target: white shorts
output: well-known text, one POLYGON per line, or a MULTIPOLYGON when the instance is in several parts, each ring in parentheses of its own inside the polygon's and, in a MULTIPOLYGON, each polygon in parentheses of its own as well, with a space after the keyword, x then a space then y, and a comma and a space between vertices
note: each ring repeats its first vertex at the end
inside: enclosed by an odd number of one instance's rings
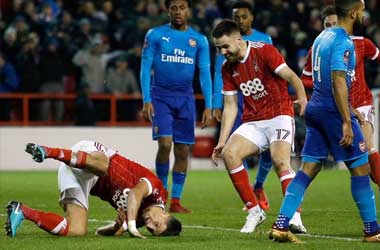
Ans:
POLYGON ((375 121, 374 106, 370 105, 365 105, 367 106, 363 106, 356 108, 363 116, 366 122, 369 122, 372 126, 374 128, 375 121))
MULTIPOLYGON (((89 205, 88 199, 90 191, 95 184, 98 179, 98 176, 85 170, 74 168, 72 168, 62 162, 58 171, 58 186, 61 193, 60 197, 59 202, 63 208, 66 203, 75 204, 88 209, 89 205)), ((116 151, 109 149, 105 147, 101 144, 93 141, 80 141, 70 148, 72 151, 76 152, 80 150, 85 152, 90 153, 98 151, 102 151, 109 157, 116 153, 116 151)))
POLYGON ((236 130, 235 130, 233 134, 238 134, 244 137, 256 145, 260 149, 260 153, 263 152, 269 148, 270 144, 276 141, 284 141, 289 143, 293 148, 295 129, 295 125, 293 117, 286 115, 280 115, 268 120, 255 121, 244 123, 236 130))

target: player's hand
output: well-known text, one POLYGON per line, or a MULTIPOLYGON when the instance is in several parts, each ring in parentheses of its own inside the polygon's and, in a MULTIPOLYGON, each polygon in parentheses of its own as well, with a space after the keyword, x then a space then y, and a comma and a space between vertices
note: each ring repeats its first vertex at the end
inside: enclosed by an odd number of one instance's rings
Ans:
POLYGON ((307 102, 307 98, 300 98, 296 100, 295 99, 294 104, 299 105, 299 115, 302 116, 304 115, 306 107, 308 100, 307 102))
POLYGON ((222 151, 225 145, 224 143, 218 143, 216 147, 214 148, 212 156, 212 160, 216 167, 217 165, 218 167, 218 161, 221 159, 222 155, 222 151))
POLYGON ((154 109, 152 103, 144 103, 142 110, 142 113, 145 120, 152 122, 152 117, 154 117, 154 109))
POLYGON ((116 220, 112 223, 108 225, 98 228, 95 233, 96 235, 105 236, 119 236, 123 234, 127 227, 126 223, 125 222, 126 217, 125 213, 123 209, 119 208, 118 211, 118 216, 116 220), (124 226, 125 224, 125 228, 124 226))
POLYGON ((352 145, 353 139, 354 137, 352 129, 351 122, 343 122, 342 126, 342 130, 343 136, 339 143, 342 147, 348 147, 352 145))
POLYGON ((214 109, 213 112, 213 116, 216 120, 217 122, 221 122, 223 113, 224 112, 220 109, 214 109))
POLYGON ((141 234, 138 230, 136 226, 136 221, 134 220, 130 220, 132 221, 128 221, 128 231, 131 236, 144 239, 147 238, 141 234))
POLYGON ((201 127, 202 129, 210 125, 212 121, 212 110, 210 109, 206 109, 203 111, 202 120, 202 127, 201 127))
POLYGON ((114 234, 115 236, 119 236, 123 234, 125 230, 124 231, 123 223, 125 223, 126 219, 126 214, 123 208, 118 208, 118 214, 115 225, 116 232, 114 234))
POLYGON ((365 119, 362 113, 360 112, 356 109, 352 108, 352 111, 357 119, 358 119, 359 124, 362 126, 365 124, 365 119))

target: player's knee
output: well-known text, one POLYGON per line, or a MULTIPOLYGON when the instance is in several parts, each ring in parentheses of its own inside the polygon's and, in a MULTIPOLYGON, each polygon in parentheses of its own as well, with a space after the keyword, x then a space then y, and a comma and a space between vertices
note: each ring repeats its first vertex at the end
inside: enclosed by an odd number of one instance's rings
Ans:
POLYGON ((92 154, 91 152, 91 157, 89 163, 96 171, 96 172, 100 172, 100 174, 106 174, 108 171, 109 158, 103 153, 97 152, 93 152, 92 154))
POLYGON ((282 158, 284 157, 272 156, 272 163, 276 171, 281 171, 286 170, 290 168, 290 165, 289 160, 282 158))
POLYGON ((176 145, 174 148, 174 154, 176 159, 179 160, 187 160, 189 155, 189 146, 187 145, 176 145))
POLYGON ((163 141, 165 142, 160 142, 159 145, 159 153, 164 154, 169 154, 171 150, 172 143, 167 141, 163 141))
POLYGON ((239 160, 238 152, 231 147, 225 147, 222 152, 222 156, 225 163, 227 163, 227 165, 231 165, 228 163, 234 164, 232 163, 241 160, 240 158, 239 160))
POLYGON ((73 226, 75 227, 69 227, 68 236, 82 236, 86 235, 87 231, 87 228, 79 226, 79 227, 77 226, 73 226))

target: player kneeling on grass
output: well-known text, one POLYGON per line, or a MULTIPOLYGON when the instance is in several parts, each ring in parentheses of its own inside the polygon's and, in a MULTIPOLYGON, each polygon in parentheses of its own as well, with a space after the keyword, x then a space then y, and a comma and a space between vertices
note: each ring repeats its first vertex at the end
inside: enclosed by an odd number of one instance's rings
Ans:
POLYGON ((66 213, 65 217, 52 213, 35 210, 17 201, 11 201, 7 207, 8 217, 5 227, 8 236, 14 237, 23 219, 35 222, 37 226, 52 234, 64 236, 81 236, 86 234, 89 202, 89 194, 97 196, 101 199, 109 202, 118 212, 118 217, 114 224, 98 229, 96 234, 103 235, 121 235, 125 230, 135 237, 146 238, 136 229, 140 226, 146 225, 147 229, 154 235, 179 235, 181 231, 181 223, 175 218, 165 211, 165 205, 167 193, 159 179, 148 169, 120 155, 114 150, 107 148, 98 142, 90 141, 80 141, 70 149, 51 148, 31 143, 27 143, 25 151, 30 154, 36 162, 41 162, 48 158, 52 158, 62 162, 58 172, 58 185, 61 193, 60 198, 60 204, 66 213))

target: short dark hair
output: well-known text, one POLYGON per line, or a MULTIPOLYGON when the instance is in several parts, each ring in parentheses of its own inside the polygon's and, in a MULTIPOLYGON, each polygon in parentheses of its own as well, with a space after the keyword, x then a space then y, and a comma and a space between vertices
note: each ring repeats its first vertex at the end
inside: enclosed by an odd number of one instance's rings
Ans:
POLYGON ((253 7, 251 3, 244 1, 238 1, 234 3, 233 3, 231 7, 231 10, 236 9, 240 9, 244 8, 248 9, 251 13, 252 15, 253 13, 253 7))
POLYGON ((236 32, 240 34, 240 30, 237 24, 237 23, 232 20, 228 19, 224 19, 226 20, 223 20, 215 26, 211 33, 213 38, 219 38, 223 36, 224 35, 229 35, 236 32))
MULTIPOLYGON (((165 0, 165 2, 164 3, 166 8, 168 9, 172 1, 173 0, 165 0)), ((188 4, 189 7, 191 7, 192 3, 192 1, 190 0, 185 0, 188 4)))
MULTIPOLYGON (((182 230, 182 225, 180 221, 173 216, 171 214, 168 218, 167 224, 167 228, 160 234, 156 236, 179 236, 182 230)), ((153 235, 153 231, 151 228, 147 228, 149 232, 151 232, 153 235)))
POLYGON ((363 1, 361 0, 335 0, 335 7, 336 13, 338 16, 338 18, 342 18, 347 16, 349 13, 349 12, 353 7, 355 5, 363 1))
POLYGON ((322 9, 321 14, 321 19, 323 20, 328 16, 333 15, 337 15, 336 10, 334 5, 327 5, 326 7, 322 9))

